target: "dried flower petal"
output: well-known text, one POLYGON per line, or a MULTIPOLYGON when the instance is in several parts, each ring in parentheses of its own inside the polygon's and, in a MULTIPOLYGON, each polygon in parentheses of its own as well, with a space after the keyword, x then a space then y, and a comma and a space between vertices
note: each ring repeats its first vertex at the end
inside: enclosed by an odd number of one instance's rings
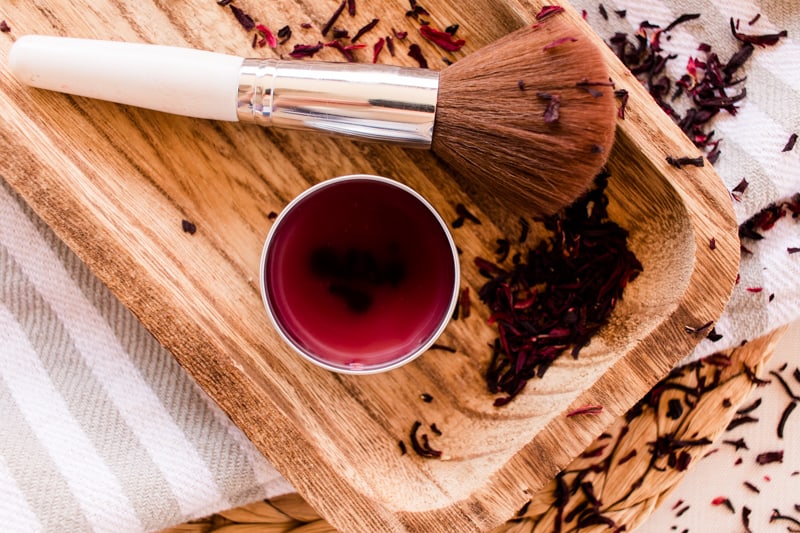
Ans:
POLYGON ((784 29, 778 33, 774 34, 750 35, 741 33, 737 31, 737 27, 732 16, 730 19, 730 26, 734 37, 740 41, 747 43, 750 43, 764 47, 767 46, 771 46, 777 44, 781 38, 788 36, 788 32, 784 29))
POLYGON ((373 57, 372 62, 377 63, 379 55, 383 48, 386 41, 382 36, 374 43, 373 48, 373 57))
POLYGON ((278 43, 276 38, 274 34, 265 25, 261 24, 257 24, 255 27, 256 31, 261 35, 262 35, 262 39, 257 42, 258 46, 263 47, 267 45, 271 48, 276 48, 278 43))
POLYGON ((341 14, 344 9, 346 5, 346 0, 342 0, 342 1, 325 25, 324 25, 320 33, 324 36, 329 32, 341 14))
POLYGON ((782 152, 786 152, 791 151, 794 147, 798 137, 798 133, 792 133, 789 138, 785 146, 783 147, 782 152))
POLYGON ((252 17, 236 6, 231 3, 229 6, 234 15, 235 18, 246 31, 252 31, 256 26, 256 24, 252 17))
POLYGON ((663 31, 668 32, 676 26, 682 23, 699 18, 701 16, 698 12, 694 14, 682 14, 668 25, 663 31))
POLYGON ((730 499, 726 497, 720 496, 712 500, 711 504, 715 506, 723 505, 733 513, 735 514, 735 509, 730 499))
POLYGON ((556 5, 544 5, 541 9, 535 16, 536 21, 541 21, 551 16, 564 11, 563 7, 556 5))
POLYGON ((408 55, 417 61, 420 68, 428 68, 428 64, 422 53, 421 48, 415 43, 409 46, 408 55))
POLYGON ((9 25, 6 20, 2 20, 1 22, 0 20, 0 32, 7 33, 11 31, 11 27, 9 25))
POLYGON ((278 44, 284 44, 292 37, 292 32, 291 28, 287 25, 283 26, 285 27, 280 28, 277 34, 280 41, 278 44))
POLYGON ((464 45, 466 41, 463 39, 459 39, 455 40, 452 34, 435 28, 430 25, 424 25, 419 28, 420 33, 423 37, 437 45, 441 48, 447 51, 454 52, 460 50, 464 45))
POLYGON ((549 124, 558 122, 560 115, 560 102, 561 100, 559 95, 552 95, 548 93, 540 93, 536 93, 538 97, 548 101, 546 108, 542 116, 543 116, 544 122, 549 124))
POLYGON ((374 18, 368 23, 359 29, 350 41, 354 43, 359 40, 362 36, 371 30, 379 23, 380 19, 374 18))
POLYGON ((197 228, 195 224, 185 219, 181 221, 182 229, 185 232, 191 235, 195 233, 197 228))
POLYGON ((774 451, 766 452, 760 454, 756 457, 756 461, 759 465, 763 465, 777 462, 782 464, 784 454, 783 450, 774 451))
POLYGON ((295 45, 292 51, 289 55, 293 58, 298 59, 309 57, 311 57, 323 48, 323 44, 319 42, 315 45, 305 45, 301 44, 295 45))

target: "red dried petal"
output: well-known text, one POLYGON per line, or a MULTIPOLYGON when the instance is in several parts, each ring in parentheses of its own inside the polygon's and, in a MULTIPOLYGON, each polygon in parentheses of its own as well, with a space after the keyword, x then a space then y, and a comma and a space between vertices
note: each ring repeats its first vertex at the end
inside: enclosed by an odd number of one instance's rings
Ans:
POLYGON ((250 31, 254 29, 256 25, 252 17, 239 8, 231 3, 229 6, 234 15, 235 18, 246 31, 250 31))
POLYGON ((730 26, 734 37, 741 42, 750 43, 763 47, 772 46, 778 43, 780 39, 788 36, 787 30, 783 30, 778 33, 772 34, 750 35, 741 33, 737 31, 737 23, 735 23, 732 16, 730 19, 730 26))
POLYGON ((546 5, 541 8, 541 10, 536 14, 535 18, 537 21, 541 21, 551 16, 564 11, 563 7, 556 5, 546 5))
POLYGON ((342 0, 342 1, 325 25, 320 33, 324 36, 328 33, 335 23, 341 14, 344 9, 346 5, 346 0, 342 0))
POLYGON ((289 53, 290 57, 297 59, 311 57, 323 48, 323 44, 319 42, 315 45, 310 45, 298 44, 294 46, 293 50, 289 53))
POLYGON ((373 29, 378 23, 381 19, 375 18, 368 23, 359 29, 350 41, 354 43, 361 37, 366 33, 373 29))
POLYGON ((429 25, 422 25, 419 30, 421 35, 438 46, 445 50, 452 52, 458 51, 466 44, 464 39, 456 39, 449 33, 437 29, 429 25))
POLYGON ((382 36, 374 43, 373 48, 373 57, 372 62, 377 63, 379 55, 383 48, 386 41, 382 36))
POLYGON ((422 53, 421 48, 415 43, 409 47, 408 55, 414 59, 418 62, 420 68, 428 68, 428 64, 422 53))
POLYGON ((257 24, 255 28, 258 33, 262 35, 262 39, 258 41, 258 46, 263 47, 268 44, 272 48, 276 48, 278 43, 276 38, 269 28, 262 24, 257 24))

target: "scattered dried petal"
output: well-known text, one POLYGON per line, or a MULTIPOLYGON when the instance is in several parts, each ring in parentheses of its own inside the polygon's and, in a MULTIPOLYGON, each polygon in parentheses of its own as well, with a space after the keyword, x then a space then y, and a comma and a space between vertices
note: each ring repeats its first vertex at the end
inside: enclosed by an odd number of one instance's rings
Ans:
POLYGON ((292 37, 292 32, 291 28, 287 25, 279 29, 277 35, 280 40, 278 44, 284 44, 292 37))
POLYGON ((720 496, 713 499, 711 503, 712 505, 717 506, 723 505, 724 506, 732 512, 730 513, 736 513, 735 509, 730 499, 726 497, 720 496))
POLYGON ((682 14, 668 25, 663 31, 668 32, 676 26, 685 22, 699 18, 701 16, 698 12, 694 14, 682 14))
POLYGON ((235 18, 246 31, 252 31, 256 26, 256 24, 252 17, 236 6, 237 5, 230 4, 229 6, 234 15, 235 18))
POLYGON ((271 48, 276 48, 278 44, 275 36, 268 27, 262 24, 257 24, 255 27, 256 31, 263 37, 258 41, 258 47, 263 47, 267 45, 271 48))
POLYGON ((409 46, 408 55, 417 61, 420 68, 428 68, 428 64, 422 53, 421 48, 415 43, 409 46))
POLYGON ((772 46, 778 43, 780 39, 788 36, 788 32, 784 29, 778 33, 774 34, 750 35, 741 33, 737 31, 737 27, 732 16, 730 19, 730 26, 734 37, 740 41, 764 47, 767 46, 772 46))
POLYGON ((191 235, 195 234, 196 230, 197 229, 195 224, 185 219, 181 221, 182 230, 186 233, 190 234, 191 235))
POLYGON ((325 25, 324 25, 320 33, 324 36, 329 32, 341 14, 344 9, 346 5, 346 0, 342 0, 342 1, 325 25))
POLYGON ((541 21, 553 15, 563 12, 564 8, 560 6, 556 5, 544 5, 541 9, 535 16, 536 21, 541 21))
POLYGON ((779 423, 777 427, 777 434, 778 438, 783 439, 785 426, 789 416, 794 410, 797 406, 797 402, 794 401, 789 403, 782 413, 779 423))
POLYGON ((372 62, 377 63, 379 55, 383 48, 386 41, 382 36, 374 43, 373 48, 373 57, 372 62))
POLYGON ((791 151, 794 147, 798 137, 798 133, 792 133, 789 138, 785 146, 783 147, 782 152, 786 152, 791 151))
POLYGON ((782 464, 784 453, 782 449, 777 451, 765 452, 760 454, 756 457, 756 461, 759 465, 763 465, 777 462, 782 464))
POLYGON ((294 46, 293 50, 289 53, 290 57, 297 59, 311 57, 323 48, 323 44, 319 42, 315 45, 307 45, 299 44, 294 46))
POLYGON ((545 123, 551 124, 558 122, 560 115, 560 104, 561 100, 559 95, 552 95, 548 93, 537 93, 537 96, 548 101, 546 108, 542 115, 545 123))
POLYGON ((379 23, 380 19, 374 18, 368 23, 359 29, 350 41, 354 43, 361 37, 365 34, 370 31, 379 23))
POLYGON ((455 40, 452 34, 445 31, 438 30, 430 25, 424 25, 419 28, 420 33, 423 37, 437 45, 441 48, 447 51, 454 52, 460 50, 464 45, 466 41, 463 39, 459 39, 455 40))
POLYGON ((6 20, 2 20, 1 22, 0 20, 0 32, 7 33, 11 31, 11 27, 9 25, 6 20))

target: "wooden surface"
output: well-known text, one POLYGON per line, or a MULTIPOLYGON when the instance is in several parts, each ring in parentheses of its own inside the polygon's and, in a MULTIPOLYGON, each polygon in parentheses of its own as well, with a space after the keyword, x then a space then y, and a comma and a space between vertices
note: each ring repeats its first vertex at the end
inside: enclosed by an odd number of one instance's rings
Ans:
MULTIPOLYGON (((486 323, 487 311, 476 305, 470 319, 452 322, 440 341, 457 348, 456 354, 434 350, 399 371, 368 377, 334 375, 303 362, 285 347, 269 325, 258 291, 260 249, 271 223, 268 216, 313 183, 345 173, 374 173, 401 180, 426 196, 448 221, 455 218, 455 203, 467 203, 484 222, 453 231, 462 251, 462 280, 475 292, 483 280, 471 263, 475 255, 492 257, 495 239, 518 233, 517 217, 479 198, 470 198, 431 153, 172 116, 24 88, 9 75, 4 59, 15 36, 38 33, 181 45, 243 55, 273 56, 269 49, 251 50, 251 39, 226 10, 211 2, 53 1, 33 5, 17 3, 2 8, 13 32, 0 35, 0 172, 153 333, 316 509, 340 530, 484 530, 502 523, 659 379, 702 338, 684 331, 719 317, 736 277, 739 248, 729 195, 711 167, 672 169, 664 157, 696 155, 696 150, 607 51, 616 85, 631 92, 627 118, 618 122, 617 139, 610 161, 612 217, 631 232, 630 243, 646 271, 629 287, 611 322, 575 360, 563 359, 507 408, 494 409, 482 377, 494 332, 486 323), (436 442, 449 458, 445 461, 400 454, 398 446, 415 420, 437 424, 445 433, 436 442), (603 404, 600 416, 564 417, 571 408, 587 404, 603 404), (181 231, 182 218, 198 225, 194 236, 181 231), (435 396, 432 404, 419 401, 422 391, 435 396)), ((426 2, 437 27, 459 22, 467 44, 454 60, 531 21, 540 5, 495 0, 467 3, 426 2)), ((237 3, 274 30, 289 22, 296 34, 280 51, 298 42, 317 42, 318 30, 301 30, 299 23, 324 24, 338 3, 318 0, 310 2, 237 3)), ((352 32, 373 17, 381 17, 380 36, 393 27, 412 32, 391 63, 414 65, 405 54, 409 42, 418 42, 435 69, 442 54, 420 38, 405 14, 407 2, 361 3, 355 20, 341 19, 352 32)), ((583 37, 597 39, 576 13, 569 11, 583 37)), ((335 50, 326 50, 321 59, 338 60, 335 50)))

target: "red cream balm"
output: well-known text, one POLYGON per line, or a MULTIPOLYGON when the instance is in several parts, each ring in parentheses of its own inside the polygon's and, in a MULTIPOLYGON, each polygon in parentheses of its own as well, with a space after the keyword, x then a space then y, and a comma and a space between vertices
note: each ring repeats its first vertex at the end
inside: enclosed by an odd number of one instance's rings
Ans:
POLYGON ((395 181, 375 176, 357 175, 331 179, 312 187, 292 201, 277 218, 267 238, 262 257, 262 293, 267 310, 278 331, 295 350, 313 362, 330 370, 346 373, 373 373, 388 370, 409 362, 431 346, 446 326, 455 306, 459 283, 458 255, 446 225, 428 202, 412 189, 395 181))

